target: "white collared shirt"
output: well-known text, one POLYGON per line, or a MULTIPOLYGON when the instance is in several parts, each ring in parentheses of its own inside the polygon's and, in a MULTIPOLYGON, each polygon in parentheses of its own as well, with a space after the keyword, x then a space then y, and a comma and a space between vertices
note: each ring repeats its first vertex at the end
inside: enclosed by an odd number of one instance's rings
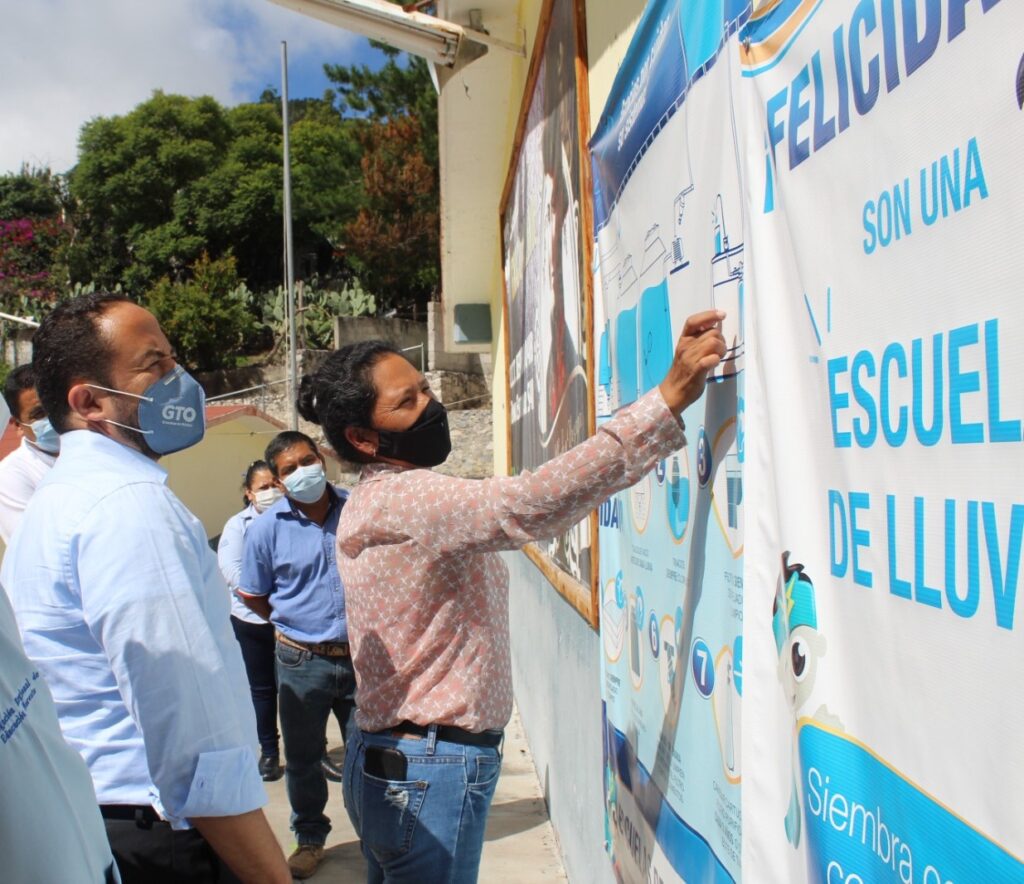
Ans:
POLYGON ((251 610, 235 593, 240 584, 243 560, 245 533, 250 523, 261 513, 250 503, 246 508, 228 519, 221 533, 217 551, 218 563, 231 595, 231 615, 241 621, 259 625, 269 622, 251 610))
POLYGON ((8 544, 35 489, 53 466, 57 456, 46 452, 22 438, 20 445, 0 462, 0 538, 4 543, 8 544))
POLYGON ((11 598, 27 652, 50 685, 64 736, 87 762, 100 804, 151 804, 176 827, 185 828, 189 817, 237 815, 259 808, 268 800, 257 770, 255 719, 239 647, 230 627, 227 590, 201 524, 166 486, 166 471, 138 452, 99 433, 79 429, 62 435, 61 457, 37 490, 13 536, 2 568, 2 581, 11 598))
POLYGON ((9 881, 57 881, 69 884, 96 884, 107 879, 108 870, 118 879, 90 776, 81 758, 62 738, 51 694, 38 669, 26 657, 7 595, 0 589, 0 784, 0 830, 3 834, 3 878, 9 881))

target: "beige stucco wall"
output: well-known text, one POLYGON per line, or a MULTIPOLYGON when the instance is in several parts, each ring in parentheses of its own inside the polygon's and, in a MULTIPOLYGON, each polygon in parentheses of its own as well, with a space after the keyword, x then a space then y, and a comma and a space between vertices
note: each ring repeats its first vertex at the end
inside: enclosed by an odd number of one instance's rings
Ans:
MULTIPOLYGON (((442 300, 445 349, 460 352, 493 353, 494 344, 455 344, 453 338, 454 306, 464 303, 491 303, 492 330, 497 331, 500 314, 501 261, 498 206, 507 168, 508 147, 514 134, 515 118, 511 110, 511 85, 524 78, 526 61, 512 52, 492 47, 484 57, 471 63, 444 85, 439 101, 439 122, 441 197, 442 300)), ((485 28, 497 38, 515 43, 520 37, 521 24, 516 4, 501 0, 448 0, 439 4, 439 16, 468 25, 469 9, 481 9, 485 28)))
MULTIPOLYGON (((258 416, 242 415, 208 428, 204 439, 196 446, 163 458, 160 463, 168 472, 168 485, 180 499, 203 523, 208 538, 217 537, 229 517, 242 509, 242 483, 244 473, 251 462, 262 458, 267 444, 280 430, 274 425, 258 416)), ((327 474, 330 481, 338 481, 338 463, 327 457, 327 474)))
POLYGON ((245 416, 208 428, 203 440, 196 446, 163 458, 160 463, 168 472, 168 486, 203 524, 208 538, 219 535, 226 520, 241 509, 241 488, 244 471, 253 460, 261 459, 267 443, 278 430, 271 424, 252 416, 245 416))

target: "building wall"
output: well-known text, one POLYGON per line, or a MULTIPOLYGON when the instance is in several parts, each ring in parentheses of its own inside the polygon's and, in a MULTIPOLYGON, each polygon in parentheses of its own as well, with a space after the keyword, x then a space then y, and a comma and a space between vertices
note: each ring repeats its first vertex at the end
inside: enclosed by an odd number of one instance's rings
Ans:
MULTIPOLYGON (((492 49, 484 59, 473 63, 446 85, 441 97, 442 269, 447 325, 454 303, 489 299, 492 306, 493 354, 494 463, 496 475, 507 473, 506 392, 501 258, 500 199, 511 158, 514 137, 543 0, 522 0, 517 4, 468 0, 450 0, 440 14, 464 23, 470 7, 482 8, 484 23, 493 35, 510 41, 519 27, 525 31, 526 58, 492 49)), ((599 637, 520 552, 505 555, 510 571, 510 616, 515 693, 570 882, 611 882, 614 877, 603 854, 604 818, 599 637)), ((643 0, 591 0, 586 8, 591 130, 596 124, 644 4, 643 0)))
MULTIPOLYGON (((514 134, 518 104, 517 83, 520 92, 528 61, 501 48, 491 48, 483 58, 474 61, 445 83, 439 101, 439 128, 442 226, 441 232, 442 304, 441 330, 445 349, 453 353, 494 353, 494 344, 454 344, 454 305, 465 303, 490 303, 492 330, 498 330, 501 308, 501 242, 499 232, 498 207, 508 165, 509 148, 514 134)), ((495 37, 512 43, 520 38, 521 20, 517 5, 506 0, 441 0, 437 14, 456 23, 469 24, 469 9, 480 9, 485 28, 495 37)))
MULTIPOLYGON (((244 474, 251 462, 262 458, 267 444, 280 430, 272 424, 255 416, 246 415, 209 427, 202 441, 197 446, 163 457, 159 463, 168 471, 168 486, 203 524, 208 538, 218 537, 227 519, 242 509, 242 486, 244 474)), ((337 480, 339 467, 335 460, 327 458, 327 474, 330 481, 337 480)))
MULTIPOLYGON (((333 321, 334 348, 337 349, 347 344, 366 340, 383 339, 401 348, 421 348, 425 359, 428 335, 427 323, 394 318, 372 317, 344 317, 336 316, 333 321)), ((420 356, 420 350, 410 351, 410 357, 418 363, 420 356)))
POLYGON ((203 440, 196 446, 162 458, 160 463, 168 472, 168 486, 203 524, 208 538, 218 537, 228 517, 241 510, 243 474, 252 461, 261 459, 266 445, 278 430, 269 424, 246 417, 209 427, 203 440))
POLYGON ((522 553, 504 554, 510 573, 510 623, 512 639, 514 693, 569 881, 592 884, 615 881, 604 852, 604 815, 599 637, 569 604, 565 603, 522 553))

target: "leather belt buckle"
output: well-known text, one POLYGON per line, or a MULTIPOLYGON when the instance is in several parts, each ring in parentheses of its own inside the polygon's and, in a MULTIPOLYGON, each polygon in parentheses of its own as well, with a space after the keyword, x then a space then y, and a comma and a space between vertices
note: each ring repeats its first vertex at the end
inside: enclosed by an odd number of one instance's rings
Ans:
POLYGON ((152 806, 136 805, 99 805, 101 817, 108 820, 125 821, 135 822, 136 826, 141 829, 148 830, 152 829, 155 823, 164 822, 152 806))
POLYGON ((347 642, 324 642, 308 645, 312 653, 328 657, 348 657, 350 652, 349 647, 347 642))
POLYGON ((278 631, 276 635, 277 640, 289 647, 310 652, 315 655, 333 658, 350 656, 349 642, 331 642, 309 643, 293 639, 278 631))

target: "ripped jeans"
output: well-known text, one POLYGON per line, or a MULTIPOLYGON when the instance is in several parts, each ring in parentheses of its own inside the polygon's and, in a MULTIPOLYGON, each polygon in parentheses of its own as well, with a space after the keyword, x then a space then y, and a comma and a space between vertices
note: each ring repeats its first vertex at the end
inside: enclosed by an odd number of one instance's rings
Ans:
POLYGON ((500 748, 471 746, 435 739, 433 733, 421 738, 367 733, 356 728, 346 754, 343 786, 346 808, 361 843, 368 865, 367 884, 474 884, 477 880, 488 812, 500 772, 502 758, 500 748), (365 749, 369 746, 398 749, 407 756, 407 773, 405 781, 388 781, 364 772, 365 749))

